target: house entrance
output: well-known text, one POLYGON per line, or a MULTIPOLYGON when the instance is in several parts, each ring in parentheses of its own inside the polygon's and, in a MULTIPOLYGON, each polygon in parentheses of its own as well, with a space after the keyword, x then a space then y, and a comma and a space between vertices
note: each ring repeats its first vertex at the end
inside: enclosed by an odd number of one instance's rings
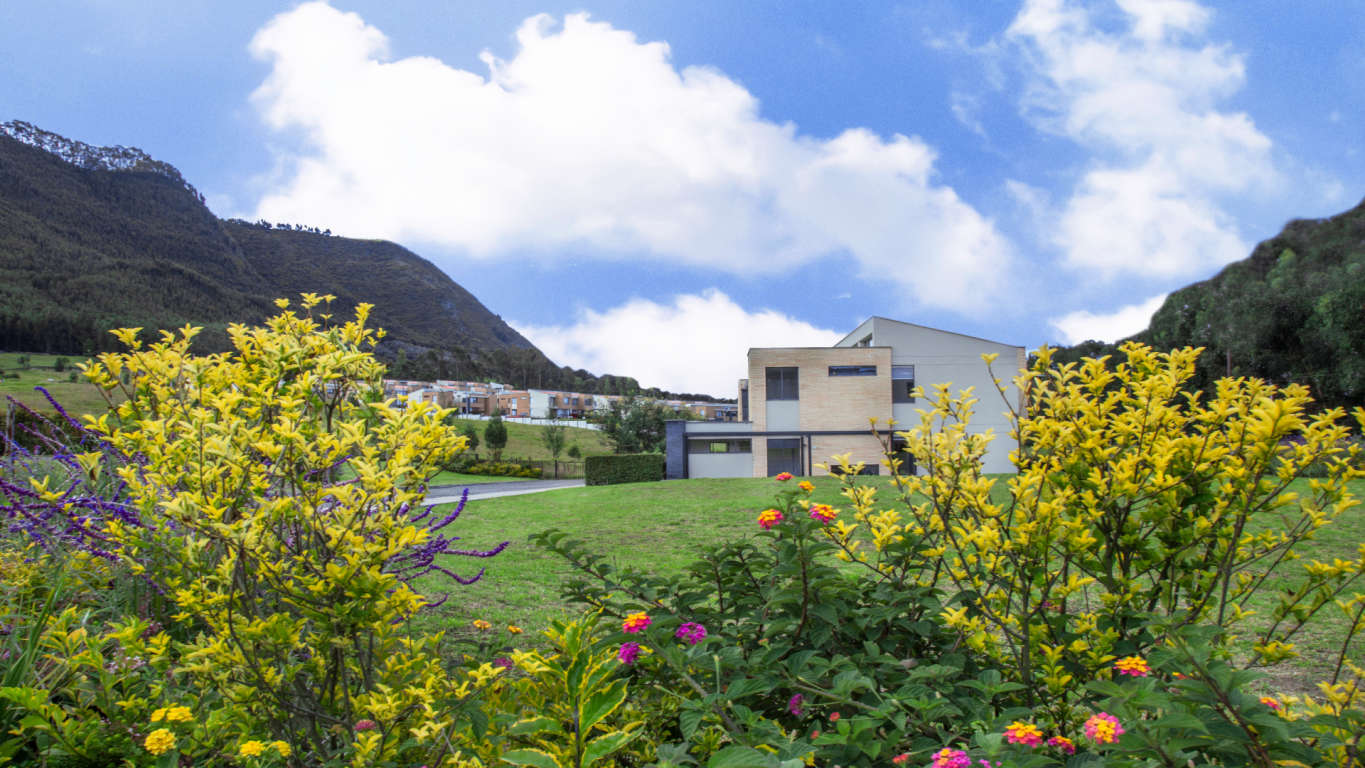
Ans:
POLYGON ((801 441, 797 438, 783 439, 767 439, 767 476, 774 476, 783 472, 787 472, 793 475, 802 475, 801 448, 801 441))

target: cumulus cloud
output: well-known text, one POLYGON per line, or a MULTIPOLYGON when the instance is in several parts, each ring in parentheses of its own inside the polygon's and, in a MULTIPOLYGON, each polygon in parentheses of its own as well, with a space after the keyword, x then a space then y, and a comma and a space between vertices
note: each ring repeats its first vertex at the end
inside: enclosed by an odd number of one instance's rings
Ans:
POLYGON ((1049 321, 1052 326, 1062 334, 1064 343, 1073 344, 1088 340, 1097 340, 1111 342, 1127 337, 1146 329, 1150 323, 1152 317, 1165 300, 1167 294, 1162 294, 1135 305, 1124 306, 1109 314, 1098 314, 1087 311, 1077 311, 1049 321))
POLYGON ((752 93, 714 68, 673 66, 667 43, 638 41, 633 34, 575 13, 558 22, 545 14, 527 19, 516 32, 516 52, 506 60, 484 53, 485 74, 465 71, 425 56, 392 60, 384 34, 355 14, 308 2, 271 20, 254 38, 249 49, 271 69, 252 99, 267 125, 298 144, 285 158, 288 173, 257 205, 257 215, 270 220, 321 222, 347 234, 446 244, 481 259, 512 252, 550 257, 567 245, 603 258, 648 258, 741 274, 770 273, 833 254, 850 256, 859 274, 896 282, 923 305, 967 310, 1004 282, 1010 247, 991 221, 934 178, 935 151, 915 136, 881 136, 857 127, 826 140, 803 135, 796 126, 764 120, 752 93))
POLYGON ((1225 46, 1200 40, 1211 13, 1191 0, 1118 0, 1120 17, 1117 30, 1089 7, 1065 0, 1028 0, 1006 34, 1024 53, 1030 77, 1023 112, 1039 128, 1069 138, 1090 152, 1093 160, 1057 214, 1056 240, 1069 266, 1109 277, 1124 273, 1163 278, 1192 276, 1246 255, 1248 249, 1225 205, 1229 198, 1272 188, 1276 176, 1269 140, 1245 113, 1219 110, 1219 105, 1243 87, 1245 72, 1242 57, 1225 46))
POLYGON ((845 334, 817 327, 772 310, 748 311, 719 290, 712 289, 702 294, 683 294, 664 304, 638 298, 603 312, 581 310, 574 324, 566 326, 534 326, 512 322, 513 326, 555 362, 595 372, 634 376, 643 386, 655 386, 673 391, 703 393, 734 398, 738 380, 747 376, 747 352, 750 347, 831 346, 845 334))

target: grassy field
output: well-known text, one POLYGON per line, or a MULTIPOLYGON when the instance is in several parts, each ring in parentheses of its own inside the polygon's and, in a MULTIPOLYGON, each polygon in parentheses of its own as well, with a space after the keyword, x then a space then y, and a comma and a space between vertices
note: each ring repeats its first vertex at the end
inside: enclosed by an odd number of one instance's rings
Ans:
MULTIPOLYGON (((560 598, 560 585, 572 571, 561 559, 526 542, 529 535, 553 528, 566 531, 619 566, 633 566, 666 576, 680 572, 705 546, 756 534, 755 516, 773 503, 778 484, 770 479, 706 479, 581 488, 471 502, 453 528, 465 546, 489 549, 505 539, 513 543, 502 554, 486 561, 452 557, 448 564, 464 576, 486 566, 484 580, 469 587, 454 586, 450 601, 420 618, 418 628, 468 634, 471 620, 483 618, 499 627, 512 623, 531 629, 545 627, 555 618, 577 612, 560 598)), ((1297 638, 1302 657, 1274 669, 1270 682, 1280 691, 1310 692, 1314 682, 1330 674, 1346 621, 1324 613, 1316 629, 1297 638)), ((1342 515, 1329 534, 1301 546, 1304 561, 1353 557, 1365 536, 1365 508, 1357 507, 1342 515)), ((816 485, 815 501, 842 506, 835 478, 812 478, 816 485)), ((865 478, 882 489, 883 502, 893 501, 887 478, 865 478)), ((430 593, 448 591, 433 579, 423 585, 430 593)), ((1365 481, 1355 481, 1352 492, 1365 499, 1365 481)), ((1352 657, 1361 664, 1363 642, 1356 641, 1352 657)), ((1255 607, 1268 612, 1268 604, 1255 607)))
MULTIPOLYGON (((508 442, 502 453, 505 458, 523 458, 548 461, 551 457, 544 445, 542 436, 546 426, 504 421, 508 434, 508 442)), ((577 444, 583 456, 611 454, 614 450, 599 431, 574 427, 566 427, 565 452, 571 446, 577 444)), ((454 423, 459 430, 467 424, 473 424, 480 439, 479 447, 475 452, 484 459, 491 455, 483 435, 488 421, 456 419, 454 423)), ((562 453, 560 460, 567 460, 567 455, 562 453)))
POLYGON ((54 369, 58 355, 30 354, 29 369, 21 369, 18 360, 20 353, 2 353, 0 357, 0 370, 7 374, 0 381, 0 401, 7 395, 39 412, 51 412, 51 407, 43 395, 35 390, 35 386, 44 386, 71 414, 102 413, 106 408, 105 401, 97 389, 85 381, 77 372, 76 382, 69 381, 77 363, 86 361, 83 357, 66 356, 67 369, 59 372, 54 369), (13 374, 18 374, 18 379, 9 377, 13 374))

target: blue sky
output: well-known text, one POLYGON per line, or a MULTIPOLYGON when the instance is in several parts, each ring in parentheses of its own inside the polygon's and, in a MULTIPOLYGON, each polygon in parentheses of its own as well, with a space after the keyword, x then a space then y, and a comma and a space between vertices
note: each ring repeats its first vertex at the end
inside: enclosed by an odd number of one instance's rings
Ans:
POLYGON ((863 3, 797 2, 355 2, 309 3, 52 0, 0 6, 0 120, 20 119, 89 143, 135 145, 181 169, 219 215, 313 224, 350 236, 391 238, 435 262, 559 362, 670 389, 732 394, 748 346, 826 345, 870 315, 881 315, 1028 346, 1125 335, 1140 329, 1166 292, 1212 275, 1293 218, 1321 217, 1351 207, 1365 196, 1365 3, 1172 0, 863 3))

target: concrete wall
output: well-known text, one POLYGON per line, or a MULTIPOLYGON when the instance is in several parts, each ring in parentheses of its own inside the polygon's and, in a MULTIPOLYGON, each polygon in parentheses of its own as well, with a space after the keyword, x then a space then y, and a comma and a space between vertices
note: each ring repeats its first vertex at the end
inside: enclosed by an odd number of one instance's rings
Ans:
POLYGON ((690 477, 753 477, 753 453, 724 453, 722 454, 692 454, 688 457, 690 477))
POLYGON ((879 474, 890 474, 884 465, 884 459, 880 443, 870 432, 866 435, 811 435, 811 450, 814 475, 831 474, 828 470, 815 465, 823 464, 834 467, 838 463, 832 459, 833 456, 847 453, 851 454, 851 463, 864 462, 871 467, 880 467, 879 474))
POLYGON ((918 409, 929 408, 935 385, 948 385, 953 393, 971 386, 978 401, 971 421, 972 431, 976 433, 992 430, 995 437, 985 459, 985 472, 1010 472, 1015 471, 1007 456, 1017 447, 1015 441, 1009 437, 1009 413, 1019 408, 1019 393, 1010 381, 1021 371, 1024 363, 1024 348, 874 316, 847 335, 839 344, 846 346, 856 344, 870 333, 874 347, 889 347, 893 349, 891 365, 915 365, 916 384, 925 390, 926 398, 914 404, 898 404, 893 414, 901 427, 908 429, 919 425, 918 409), (980 355, 994 352, 999 356, 993 364, 994 373, 1006 386, 1003 399, 980 355))

